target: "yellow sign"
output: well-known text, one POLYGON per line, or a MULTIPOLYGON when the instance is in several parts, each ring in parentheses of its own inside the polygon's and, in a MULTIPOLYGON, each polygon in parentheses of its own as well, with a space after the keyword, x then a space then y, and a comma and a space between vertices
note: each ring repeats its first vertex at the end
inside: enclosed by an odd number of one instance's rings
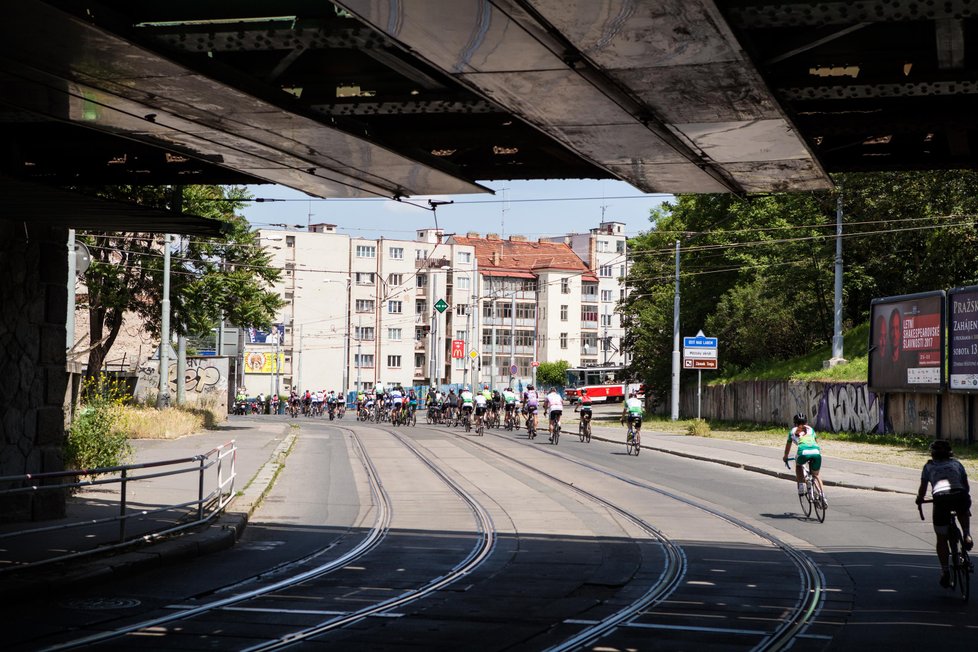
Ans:
POLYGON ((244 370, 246 374, 267 374, 282 373, 284 370, 284 352, 278 352, 278 366, 276 369, 276 354, 272 351, 246 350, 244 354, 244 370))
POLYGON ((479 353, 474 349, 469 352, 469 357, 473 359, 473 360, 478 357, 479 353))

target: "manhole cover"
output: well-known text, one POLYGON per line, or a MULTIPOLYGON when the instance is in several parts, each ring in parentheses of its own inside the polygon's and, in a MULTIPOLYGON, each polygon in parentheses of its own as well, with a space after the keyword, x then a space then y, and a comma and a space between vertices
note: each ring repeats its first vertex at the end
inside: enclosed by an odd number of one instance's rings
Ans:
POLYGON ((128 609, 136 607, 142 604, 140 600, 132 598, 125 598, 103 597, 101 598, 88 598, 69 601, 62 605, 68 608, 78 610, 109 610, 128 609))

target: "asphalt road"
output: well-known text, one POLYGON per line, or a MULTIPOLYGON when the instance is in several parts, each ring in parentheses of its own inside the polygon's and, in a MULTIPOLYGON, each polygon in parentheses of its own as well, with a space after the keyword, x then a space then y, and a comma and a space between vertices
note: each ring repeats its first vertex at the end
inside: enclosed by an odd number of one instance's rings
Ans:
POLYGON ((615 649, 697 650, 702 649, 927 649, 935 643, 969 650, 977 631, 974 606, 964 606, 938 587, 930 524, 922 524, 907 496, 833 488, 826 523, 802 517, 791 483, 725 466, 650 453, 629 457, 622 446, 596 441, 584 445, 569 431, 552 447, 544 434, 529 442, 524 432, 489 431, 483 438, 442 427, 392 428, 349 421, 302 420, 298 441, 279 480, 236 547, 228 551, 58 597, 43 604, 9 605, 6 614, 18 626, 5 628, 7 649, 38 649, 69 641, 120 649, 269 649, 292 641, 309 648, 398 650, 615 649))

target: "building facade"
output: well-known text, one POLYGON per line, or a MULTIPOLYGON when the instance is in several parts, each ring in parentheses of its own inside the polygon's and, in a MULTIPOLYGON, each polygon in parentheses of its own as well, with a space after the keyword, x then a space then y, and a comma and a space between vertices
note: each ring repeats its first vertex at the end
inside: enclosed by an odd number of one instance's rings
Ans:
POLYGON ((445 235, 436 229, 420 229, 414 240, 353 238, 337 233, 334 224, 316 224, 303 231, 260 231, 261 241, 272 253, 272 264, 285 270, 277 289, 287 304, 281 316, 281 330, 269 340, 245 345, 245 383, 251 393, 262 391, 369 389, 376 385, 480 384, 526 386, 534 381, 536 362, 566 360, 573 366, 622 363, 619 348, 623 333, 614 305, 624 294, 620 281, 627 273, 623 224, 607 221, 589 233, 532 241, 520 236, 501 238, 492 234, 445 235))

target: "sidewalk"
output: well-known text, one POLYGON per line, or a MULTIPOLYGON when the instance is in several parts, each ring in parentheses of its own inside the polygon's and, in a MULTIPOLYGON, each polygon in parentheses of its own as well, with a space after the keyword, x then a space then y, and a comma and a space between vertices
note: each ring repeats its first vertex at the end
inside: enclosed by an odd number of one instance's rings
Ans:
MULTIPOLYGON (((782 461, 783 447, 765 446, 714 438, 697 437, 646 429, 642 428, 642 448, 687 458, 711 462, 786 479, 793 479, 795 475, 794 468, 787 469, 782 461)), ((915 495, 920 481, 920 470, 891 465, 863 462, 834 458, 826 454, 824 485, 915 495)), ((592 439, 625 445, 626 433, 625 428, 615 425, 592 424, 592 439)), ((577 421, 571 421, 562 436, 577 436, 577 421)))
MULTIPOLYGON (((135 543, 122 549, 0 573, 0 596, 42 593, 52 586, 95 579, 227 548, 233 545, 270 486, 281 461, 294 440, 289 423, 276 419, 235 419, 216 430, 171 440, 133 440, 134 452, 131 464, 183 458, 205 453, 233 439, 238 449, 235 458, 236 475, 231 500, 224 513, 209 524, 192 528, 151 543, 135 543)), ((0 568, 4 569, 77 551, 87 551, 117 539, 118 523, 56 530, 0 539, 0 568)), ((128 513, 197 499, 199 476, 195 473, 170 475, 130 482, 126 492, 128 513)), ((6 524, 0 527, 2 533, 64 524, 85 522, 119 513, 119 484, 110 484, 85 488, 68 499, 66 518, 46 522, 6 524)), ((128 519, 127 535, 149 532, 178 523, 187 509, 128 519)), ((134 471, 130 475, 145 475, 167 470, 161 467, 134 471)), ((213 489, 217 479, 208 473, 205 494, 213 489)))
MULTIPOLYGON (((99 555, 0 575, 0 596, 42 594, 52 586, 81 581, 89 581, 223 549, 232 546, 269 488, 295 437, 287 421, 265 417, 236 419, 219 430, 173 440, 137 440, 134 462, 177 458, 202 453, 233 438, 238 446, 235 497, 222 517, 212 524, 150 545, 137 544, 127 552, 99 555)), ((781 460, 783 448, 650 430, 642 433, 642 447, 654 454, 666 454, 725 465, 789 480, 794 478, 794 471, 785 468, 781 460)), ((829 458, 825 485, 916 495, 920 471, 902 467, 829 458)), ((33 534, 14 544, 12 540, 0 540, 0 568, 33 559, 40 555, 92 547, 88 528, 33 534)), ((131 505, 143 501, 170 502, 159 497, 174 492, 174 480, 163 477, 142 481, 147 484, 140 488, 132 487, 128 493, 131 505)), ((68 517, 62 521, 93 519, 93 492, 87 491, 69 500, 68 517)), ((621 426, 595 423, 591 438, 600 441, 619 443, 624 449, 625 431, 621 426)), ((574 419, 563 432, 565 437, 577 437, 577 423, 574 419)), ((25 524, 0 526, 0 532, 24 528, 25 524)), ((165 514, 155 518, 168 520, 165 514)), ((26 524, 36 526, 52 524, 26 524)))

